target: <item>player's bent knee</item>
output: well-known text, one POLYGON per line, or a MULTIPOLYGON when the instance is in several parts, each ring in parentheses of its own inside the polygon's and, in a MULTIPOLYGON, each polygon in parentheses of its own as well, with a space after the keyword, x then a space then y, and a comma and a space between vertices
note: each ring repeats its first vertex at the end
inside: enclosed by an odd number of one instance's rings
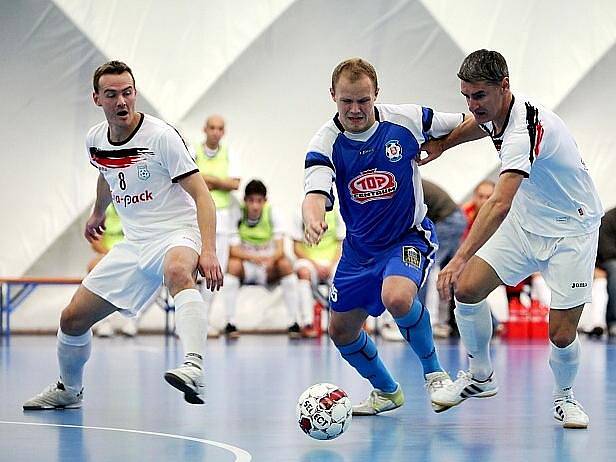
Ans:
POLYGON ((228 262, 227 269, 227 273, 237 277, 241 277, 243 271, 242 260, 235 258, 231 258, 228 262))
POLYGON ((74 309, 69 306, 62 311, 60 322, 60 327, 63 332, 68 335, 77 336, 81 335, 88 331, 93 325, 87 317, 82 316, 74 309))
POLYGON ((575 340, 576 334, 575 330, 573 333, 563 330, 559 330, 555 332, 550 332, 550 340, 553 344, 559 348, 564 348, 571 344, 575 340))
POLYGON ((382 294, 382 300, 384 305, 391 314, 395 317, 399 317, 404 315, 408 312, 411 305, 412 300, 413 299, 406 294, 402 292, 390 292, 382 294))
POLYGON ((278 271, 281 275, 281 276, 285 276, 292 273, 293 271, 292 266, 289 259, 283 257, 283 258, 279 259, 276 266, 278 271))
POLYGON ((297 272, 298 278, 302 280, 311 280, 311 275, 309 270, 305 268, 299 268, 297 272))
POLYGON ((467 304, 473 304, 478 303, 488 296, 477 289, 477 287, 470 284, 460 283, 455 290, 455 297, 459 302, 467 304))
POLYGON ((186 288, 190 288, 194 286, 195 282, 191 273, 185 266, 179 263, 170 263, 165 271, 165 282, 167 286, 172 292, 176 292, 186 288))
POLYGON ((328 333, 330 337, 335 344, 339 346, 344 345, 351 343, 357 339, 357 332, 354 332, 345 327, 336 325, 334 323, 330 323, 328 327, 328 333))

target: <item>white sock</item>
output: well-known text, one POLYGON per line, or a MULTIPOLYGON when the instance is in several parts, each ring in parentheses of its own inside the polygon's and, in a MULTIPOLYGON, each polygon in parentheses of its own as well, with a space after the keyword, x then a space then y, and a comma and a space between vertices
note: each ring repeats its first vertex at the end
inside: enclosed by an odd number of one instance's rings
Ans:
POLYGON ((60 371, 60 380, 64 385, 66 389, 74 393, 79 393, 83 387, 83 374, 84 366, 90 357, 92 332, 89 330, 84 334, 77 336, 66 335, 60 328, 57 334, 57 353, 60 371))
POLYGON ((311 285, 310 281, 303 279, 298 279, 297 285, 298 287, 298 295, 301 302, 300 319, 301 325, 307 325, 312 324, 313 314, 314 299, 313 298, 311 285))
POLYGON ((492 333, 492 323, 490 309, 486 301, 484 300, 476 304, 464 304, 455 299, 456 307, 454 312, 461 339, 469 354, 469 369, 475 379, 482 380, 487 379, 493 371, 490 358, 489 346, 492 333))
POLYGON ((205 351, 205 344, 207 337, 207 309, 201 295, 197 289, 185 289, 174 295, 175 309, 176 330, 182 343, 185 356, 185 360, 195 364, 203 369, 203 359, 205 351))
POLYGON ((287 312, 291 325, 298 322, 299 302, 298 295, 297 278, 295 274, 289 274, 281 279, 282 296, 287 310, 287 312))
POLYGON ((238 277, 230 274, 225 274, 224 279, 224 285, 222 291, 226 312, 226 322, 235 326, 235 316, 240 285, 240 281, 238 277))
MULTIPOLYGON (((203 281, 203 283, 199 285, 200 289, 200 292, 203 300, 206 305, 207 309, 207 313, 209 313, 211 309, 214 299, 215 293, 210 290, 206 287, 205 281, 203 281)), ((226 279, 225 282, 226 284, 226 279)))
POLYGON ((550 342, 551 350, 549 361, 555 380, 554 393, 554 397, 567 396, 571 393, 572 386, 578 371, 581 349, 577 334, 575 340, 570 344, 562 349, 550 342))

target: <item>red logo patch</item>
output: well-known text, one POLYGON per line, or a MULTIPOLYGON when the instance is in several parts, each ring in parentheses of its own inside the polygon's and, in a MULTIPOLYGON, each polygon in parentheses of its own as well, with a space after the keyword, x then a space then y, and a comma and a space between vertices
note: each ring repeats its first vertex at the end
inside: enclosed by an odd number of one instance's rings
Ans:
POLYGON ((363 172, 351 180, 348 187, 353 200, 359 203, 383 199, 388 199, 392 197, 397 189, 397 183, 395 177, 392 173, 385 171, 379 171, 372 169, 363 172))

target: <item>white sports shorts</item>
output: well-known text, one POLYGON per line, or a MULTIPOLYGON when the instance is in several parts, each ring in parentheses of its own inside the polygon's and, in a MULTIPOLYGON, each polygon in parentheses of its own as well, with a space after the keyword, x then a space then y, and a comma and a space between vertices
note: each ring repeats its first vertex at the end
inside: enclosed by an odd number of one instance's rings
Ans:
POLYGON ((598 230, 582 235, 569 237, 547 237, 534 234, 524 230, 517 219, 509 214, 495 233, 476 254, 490 265, 505 284, 514 286, 534 272, 540 272, 551 291, 551 309, 569 309, 590 302, 592 297, 592 285, 598 241, 598 230))
MULTIPOLYGON (((301 258, 295 261, 294 266, 294 271, 297 272, 301 268, 307 269, 310 273, 311 280, 311 284, 314 286, 320 283, 326 283, 331 285, 334 276, 336 271, 337 263, 331 269, 329 278, 325 281, 317 281, 317 271, 315 266, 311 260, 301 258)), ((320 264, 329 266, 331 262, 325 261, 321 261, 320 264)))
POLYGON ((158 292, 163 282, 163 263, 165 255, 171 248, 180 246, 192 248, 199 255, 201 251, 201 240, 199 230, 189 228, 170 232, 165 236, 141 243, 126 240, 115 245, 86 277, 82 283, 85 288, 116 306, 126 316, 135 316, 138 312, 152 303, 158 292))
POLYGON ((252 262, 248 261, 243 261, 243 267, 244 273, 243 284, 252 284, 266 286, 267 284, 267 272, 266 268, 262 265, 256 264, 252 262))

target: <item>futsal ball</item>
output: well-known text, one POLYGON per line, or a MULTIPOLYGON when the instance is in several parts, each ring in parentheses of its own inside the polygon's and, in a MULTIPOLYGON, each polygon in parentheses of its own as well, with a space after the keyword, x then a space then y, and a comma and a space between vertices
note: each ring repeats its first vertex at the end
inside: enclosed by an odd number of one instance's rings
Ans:
POLYGON ((349 427, 352 417, 352 407, 351 402, 346 393, 337 386, 327 383, 320 383, 311 386, 300 395, 297 406, 297 418, 301 430, 311 437, 320 440, 334 439, 342 434, 349 427))

